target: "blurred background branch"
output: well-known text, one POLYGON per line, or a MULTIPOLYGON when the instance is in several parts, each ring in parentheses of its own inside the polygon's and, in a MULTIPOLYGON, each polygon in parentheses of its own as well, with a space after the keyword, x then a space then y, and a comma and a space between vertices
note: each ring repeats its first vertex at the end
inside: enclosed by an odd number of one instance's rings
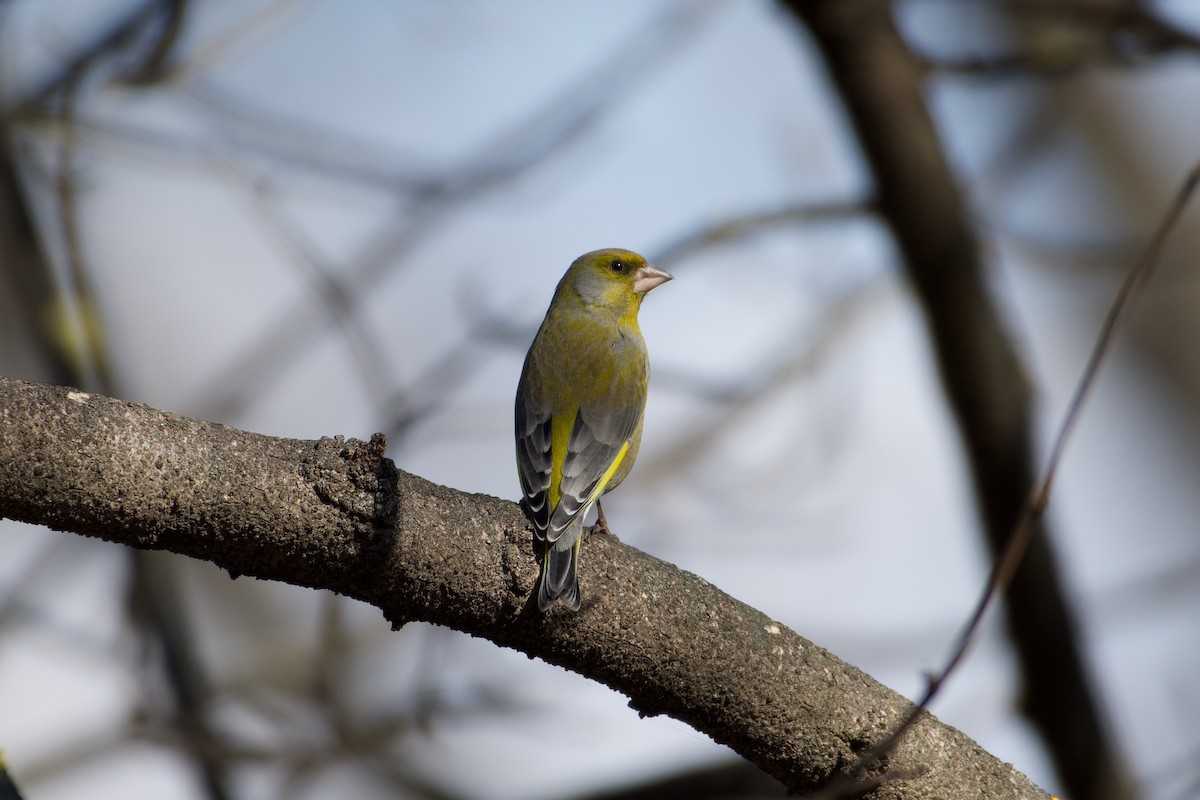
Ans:
MULTIPOLYGON (((875 180, 877 204, 902 253, 907 274, 922 305, 949 405, 956 417, 972 473, 987 541, 995 559, 1003 553, 1034 486, 1033 424, 1028 377, 988 291, 981 249, 941 141, 924 103, 921 71, 894 24, 890 1, 821 2, 785 3, 810 31, 827 64, 875 180)), ((1005 596, 1008 626, 1023 668, 1026 713, 1044 737, 1069 795, 1120 800, 1134 796, 1119 753, 1109 737, 1078 638, 1076 616, 1067 598, 1049 533, 1034 538, 1005 596)))

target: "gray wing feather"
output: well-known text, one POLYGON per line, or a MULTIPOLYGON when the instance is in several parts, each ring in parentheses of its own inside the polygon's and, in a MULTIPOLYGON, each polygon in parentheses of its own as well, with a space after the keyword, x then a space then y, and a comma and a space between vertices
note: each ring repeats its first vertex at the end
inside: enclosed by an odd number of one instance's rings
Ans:
POLYGON ((519 476, 529 515, 539 538, 544 538, 549 521, 547 494, 551 480, 551 414, 547 411, 539 413, 529 410, 519 397, 516 404, 516 448, 519 476))
POLYGON ((564 461, 561 488, 563 496, 549 521, 546 537, 548 541, 556 541, 579 514, 584 511, 600 480, 632 436, 642 412, 641 401, 633 405, 622 407, 608 413, 596 414, 585 406, 576 417, 568 443, 568 451, 564 461))

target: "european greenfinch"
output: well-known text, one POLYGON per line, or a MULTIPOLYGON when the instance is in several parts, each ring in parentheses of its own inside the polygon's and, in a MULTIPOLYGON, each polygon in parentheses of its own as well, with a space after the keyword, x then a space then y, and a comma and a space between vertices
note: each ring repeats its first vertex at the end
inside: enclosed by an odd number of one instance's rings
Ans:
POLYGON ((628 474, 638 453, 649 374, 647 349, 638 324, 638 312, 645 294, 673 277, 633 251, 604 248, 576 258, 559 283, 545 317, 525 359, 515 401, 516 454, 525 510, 545 547, 537 587, 538 607, 545 612, 558 600, 575 611, 582 604, 576 569, 585 517, 594 503, 598 507, 596 530, 607 532, 600 496, 618 486, 628 474))

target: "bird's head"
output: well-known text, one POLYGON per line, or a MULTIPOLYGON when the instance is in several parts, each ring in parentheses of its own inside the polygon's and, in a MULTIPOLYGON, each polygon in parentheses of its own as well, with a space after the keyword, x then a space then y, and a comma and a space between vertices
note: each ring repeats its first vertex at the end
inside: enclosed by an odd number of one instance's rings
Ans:
POLYGON ((669 273, 652 265, 643 256, 628 250, 612 248, 589 252, 575 260, 564 277, 559 290, 566 289, 577 295, 586 305, 611 311, 622 317, 636 313, 645 294, 673 277, 669 273))

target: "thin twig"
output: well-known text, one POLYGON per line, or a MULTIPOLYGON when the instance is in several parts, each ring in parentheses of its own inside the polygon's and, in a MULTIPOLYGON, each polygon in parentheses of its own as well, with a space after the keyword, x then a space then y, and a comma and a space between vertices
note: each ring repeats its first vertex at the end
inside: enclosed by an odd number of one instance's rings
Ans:
POLYGON ((1112 303, 1098 334, 1090 356, 1059 429, 1041 478, 1034 486, 1001 558, 996 563, 985 589, 942 670, 929 676, 925 694, 914 709, 889 736, 861 757, 853 767, 813 797, 828 800, 856 795, 865 789, 859 778, 878 764, 896 747, 903 736, 916 722, 963 660, 980 627, 983 617, 999 593, 1009 585, 1044 517, 1058 469, 1067 446, 1130 305, 1149 279, 1161 256, 1161 251, 1200 182, 1200 162, 1189 172, 1141 257, 1128 274, 1112 303))
MULTIPOLYGON (((645 84, 648 74, 664 65, 703 29, 723 6, 715 2, 675 3, 613 51, 601 62, 482 148, 473 156, 418 195, 406 198, 402 208, 360 247, 344 271, 347 302, 355 308, 381 280, 401 270, 414 247, 446 224, 454 212, 469 202, 479 200, 568 152, 593 128, 614 103, 645 84)), ((196 404, 207 417, 227 417, 259 384, 309 348, 325 330, 308 302, 264 323, 263 332, 210 383, 215 390, 196 404)))
POLYGON ((169 60, 180 40, 188 10, 189 0, 165 0, 161 13, 163 17, 161 30, 139 64, 127 72, 124 80, 131 85, 146 86, 157 82, 168 76, 170 69, 169 60))
POLYGON ((657 251, 653 259, 656 264, 665 265, 679 262, 707 248, 743 240, 769 230, 809 223, 861 218, 871 213, 872 209, 868 201, 854 200, 845 202, 813 203, 799 203, 771 210, 736 216, 707 225, 679 238, 657 251))
POLYGON ((5 116, 20 117, 45 113, 47 104, 65 91, 73 90, 94 67, 106 58, 122 51, 151 25, 162 12, 162 0, 147 0, 99 34, 90 44, 80 50, 55 73, 11 107, 5 116))

